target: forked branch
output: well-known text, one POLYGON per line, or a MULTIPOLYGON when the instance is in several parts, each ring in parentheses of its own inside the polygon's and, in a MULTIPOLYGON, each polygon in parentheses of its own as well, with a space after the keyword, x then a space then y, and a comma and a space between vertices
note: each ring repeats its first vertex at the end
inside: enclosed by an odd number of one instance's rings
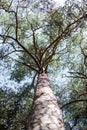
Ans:
POLYGON ((53 41, 46 47, 46 49, 43 51, 43 53, 42 53, 42 58, 46 51, 53 47, 52 46, 54 46, 55 45, 57 47, 58 44, 59 44, 60 40, 67 35, 69 33, 69 30, 71 31, 72 30, 74 30, 78 26, 78 23, 80 22, 80 20, 84 18, 84 16, 81 17, 75 21, 69 24, 65 29, 59 36, 57 36, 57 38, 53 41), (75 25, 75 27, 72 26, 75 25), (76 25, 75 25, 76 24, 76 25))

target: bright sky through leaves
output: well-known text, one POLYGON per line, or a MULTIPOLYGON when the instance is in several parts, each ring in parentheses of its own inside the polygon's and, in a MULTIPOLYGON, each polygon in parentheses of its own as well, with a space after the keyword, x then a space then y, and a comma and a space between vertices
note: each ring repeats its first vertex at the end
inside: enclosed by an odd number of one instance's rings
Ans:
POLYGON ((64 4, 65 0, 54 0, 57 4, 57 6, 62 5, 64 4))

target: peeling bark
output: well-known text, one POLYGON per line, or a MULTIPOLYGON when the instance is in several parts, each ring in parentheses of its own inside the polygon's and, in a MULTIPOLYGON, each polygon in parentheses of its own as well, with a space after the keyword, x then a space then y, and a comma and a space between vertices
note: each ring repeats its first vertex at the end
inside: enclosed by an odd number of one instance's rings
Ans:
POLYGON ((47 74, 43 73, 38 76, 37 86, 35 91, 34 100, 33 102, 31 111, 29 119, 28 130, 64 130, 64 126, 62 116, 61 111, 57 103, 57 101, 54 95, 52 90, 51 89, 49 81, 47 74))

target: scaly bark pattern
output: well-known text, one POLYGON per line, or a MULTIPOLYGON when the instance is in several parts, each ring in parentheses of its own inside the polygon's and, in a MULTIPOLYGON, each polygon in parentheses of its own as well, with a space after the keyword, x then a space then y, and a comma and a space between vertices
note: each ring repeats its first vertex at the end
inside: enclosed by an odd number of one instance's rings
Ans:
POLYGON ((37 86, 35 91, 35 95, 33 103, 31 112, 29 121, 29 125, 28 130, 64 130, 64 126, 62 117, 60 109, 58 106, 57 101, 50 87, 49 79, 48 78, 47 74, 43 73, 38 76, 37 86))

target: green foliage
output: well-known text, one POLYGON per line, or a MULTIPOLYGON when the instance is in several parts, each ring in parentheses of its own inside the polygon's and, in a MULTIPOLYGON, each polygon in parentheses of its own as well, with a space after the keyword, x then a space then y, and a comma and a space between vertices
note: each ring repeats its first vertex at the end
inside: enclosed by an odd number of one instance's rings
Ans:
MULTIPOLYGON (((2 39, 0 41, 3 46, 3 49, 0 45, 0 56, 3 60, 4 55, 11 52, 11 51, 15 51, 14 54, 12 52, 10 57, 8 54, 6 57, 6 63, 10 62, 9 64, 13 63, 14 64, 11 69, 11 80, 15 80, 19 83, 25 79, 25 76, 29 78, 32 74, 32 69, 28 65, 37 69, 38 69, 36 62, 32 58, 26 51, 25 49, 19 50, 22 48, 16 44, 17 40, 21 43, 21 45, 27 49, 32 55, 41 65, 47 63, 44 67, 48 66, 47 71, 50 77, 52 85, 54 86, 53 89, 56 95, 61 107, 62 105, 66 126, 66 130, 72 129, 73 130, 79 125, 80 129, 85 130, 87 121, 86 116, 87 108, 86 101, 76 102, 70 104, 63 107, 63 105, 76 100, 83 100, 87 99, 87 91, 84 86, 86 86, 87 74, 87 67, 84 63, 84 57, 87 56, 82 53, 81 48, 86 53, 87 48, 86 47, 86 41, 85 34, 87 30, 85 29, 87 22, 86 17, 78 22, 78 23, 67 29, 66 35, 61 39, 63 40, 56 42, 56 49, 53 48, 54 44, 46 50, 47 51, 43 54, 44 51, 56 37, 61 36, 66 27, 76 20, 81 17, 86 13, 87 7, 84 1, 79 2, 75 0, 67 0, 65 5, 63 7, 53 8, 51 6, 52 4, 47 1, 35 0, 31 1, 22 1, 24 0, 15 1, 11 5, 11 0, 1 0, 0 11, 1 9, 0 16, 0 34, 5 35, 9 35, 13 38, 15 38, 17 33, 18 38, 16 41, 5 36, 0 38, 2 39), (18 14, 18 29, 16 25, 15 13, 13 12, 8 13, 8 11, 14 11, 18 14), (45 61, 51 54, 55 50, 49 62, 45 61), (19 5, 18 12, 16 12, 17 4, 19 5), (72 73, 64 73, 66 69, 68 71, 72 73), (35 41, 37 50, 35 50, 34 39, 35 41), (63 82, 63 75, 66 76, 63 82), (40 58, 43 53, 42 61, 40 58), (8 48, 5 47, 9 44, 8 48), (35 34, 33 37, 33 32, 35 34), (85 74, 85 78, 83 78, 84 76, 85 74)), ((21 129, 26 129, 30 108, 33 98, 33 93, 34 85, 32 82, 31 86, 29 83, 23 86, 16 92, 10 90, 6 90, 0 89, 0 117, 1 115, 0 124, 0 129, 5 129, 5 128, 18 130, 21 129)))
POLYGON ((12 73, 11 71, 11 79, 14 80, 14 78, 17 82, 21 82, 19 81, 23 80, 24 76, 26 76, 27 72, 27 71, 26 67, 20 64, 16 64, 15 67, 15 71, 14 69, 12 73))
POLYGON ((0 128, 3 128, 3 130, 6 129, 15 129, 19 130, 20 128, 23 129, 21 128, 25 129, 27 125, 27 123, 29 112, 32 102, 32 93, 29 92, 29 84, 27 87, 28 91, 27 92, 29 93, 26 93, 26 88, 22 89, 19 91, 17 93, 11 90, 4 90, 0 88, 0 128))
POLYGON ((60 8, 57 10, 55 8, 55 10, 48 12, 46 16, 45 21, 46 22, 48 23, 46 27, 45 28, 44 32, 45 34, 50 36, 50 40, 54 39, 57 35, 61 34, 61 33, 63 30, 64 23, 63 22, 63 15, 60 8))

